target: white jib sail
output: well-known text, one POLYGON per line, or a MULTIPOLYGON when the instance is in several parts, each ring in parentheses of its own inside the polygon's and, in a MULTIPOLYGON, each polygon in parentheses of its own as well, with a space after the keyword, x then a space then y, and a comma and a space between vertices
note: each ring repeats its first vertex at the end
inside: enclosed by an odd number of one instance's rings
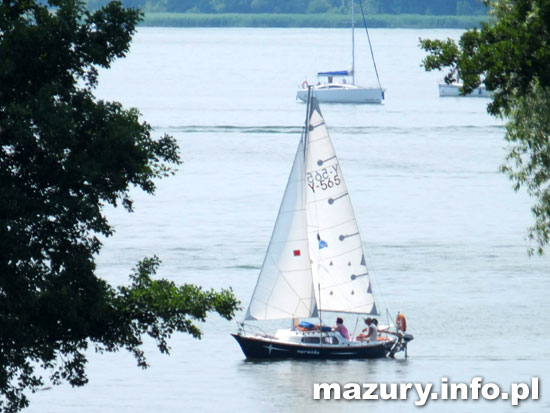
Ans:
POLYGON ((304 154, 304 144, 302 139, 299 145, 267 252, 245 319, 263 320, 289 318, 307 318, 316 314, 315 299, 309 253, 306 221, 304 175, 305 177, 304 154))
POLYGON ((306 138, 306 197, 307 227, 314 288, 318 308, 323 311, 361 313, 378 315, 370 283, 361 240, 349 195, 343 177, 342 172, 316 99, 313 98, 311 104, 309 127, 306 138))

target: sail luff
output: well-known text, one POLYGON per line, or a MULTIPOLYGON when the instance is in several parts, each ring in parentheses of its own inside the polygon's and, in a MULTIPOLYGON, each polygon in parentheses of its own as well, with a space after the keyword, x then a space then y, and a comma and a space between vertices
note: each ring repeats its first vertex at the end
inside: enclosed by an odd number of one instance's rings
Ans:
POLYGON ((352 79, 352 84, 355 85, 355 22, 354 17, 355 19, 354 10, 354 0, 351 0, 351 24, 352 46, 352 63, 351 67, 352 79))

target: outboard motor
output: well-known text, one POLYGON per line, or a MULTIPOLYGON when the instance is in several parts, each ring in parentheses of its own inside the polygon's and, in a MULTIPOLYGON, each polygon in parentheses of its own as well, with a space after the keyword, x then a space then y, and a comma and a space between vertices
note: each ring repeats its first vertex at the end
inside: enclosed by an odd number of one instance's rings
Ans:
POLYGON ((407 344, 414 339, 413 335, 405 332, 407 328, 405 315, 399 312, 397 313, 396 320, 397 334, 398 338, 390 351, 388 355, 393 358, 397 352, 404 351, 405 358, 407 358, 407 344))

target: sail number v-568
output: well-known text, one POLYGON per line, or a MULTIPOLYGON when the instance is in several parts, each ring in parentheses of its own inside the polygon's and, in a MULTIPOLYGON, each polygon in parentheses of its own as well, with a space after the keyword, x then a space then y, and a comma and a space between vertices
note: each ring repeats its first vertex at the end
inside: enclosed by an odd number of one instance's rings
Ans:
POLYGON ((341 181, 338 174, 338 163, 328 168, 323 168, 313 172, 307 172, 306 180, 308 185, 314 193, 317 189, 326 190, 336 185, 340 185, 341 181))

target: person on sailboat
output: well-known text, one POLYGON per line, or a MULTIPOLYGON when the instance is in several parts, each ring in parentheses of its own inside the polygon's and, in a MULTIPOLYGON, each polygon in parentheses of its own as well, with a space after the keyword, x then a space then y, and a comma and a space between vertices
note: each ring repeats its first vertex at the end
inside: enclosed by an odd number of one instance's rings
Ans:
POLYGON ((339 316, 336 320, 336 327, 332 327, 334 331, 338 331, 345 339, 349 341, 350 337, 349 338, 349 333, 347 329, 343 323, 343 319, 340 317, 339 316))
POLYGON ((374 320, 369 317, 365 319, 365 323, 367 326, 367 328, 363 329, 362 332, 367 334, 361 334, 361 335, 357 337, 358 341, 363 341, 376 342, 378 338, 378 334, 377 327, 378 321, 374 320))

